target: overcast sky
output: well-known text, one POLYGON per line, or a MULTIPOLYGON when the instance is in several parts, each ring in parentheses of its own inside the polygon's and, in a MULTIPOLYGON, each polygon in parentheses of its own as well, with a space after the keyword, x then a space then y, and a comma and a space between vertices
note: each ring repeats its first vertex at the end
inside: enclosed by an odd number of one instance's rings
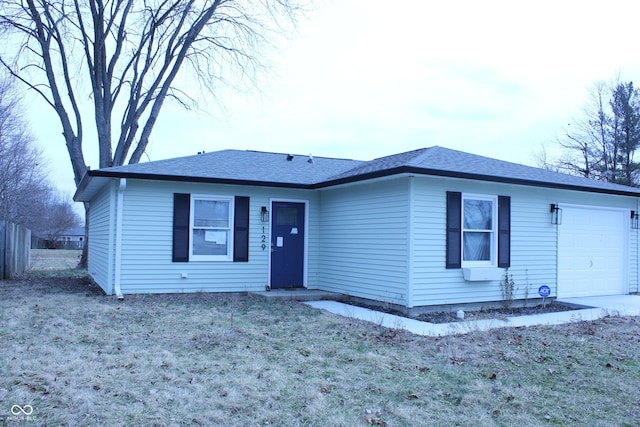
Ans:
MULTIPOLYGON (((632 0, 587 1, 547 0, 528 2, 488 0, 383 2, 368 0, 321 0, 314 11, 300 21, 299 34, 270 59, 271 70, 261 77, 261 92, 227 93, 204 107, 210 113, 182 111, 174 107, 164 108, 152 136, 147 159, 154 160, 232 148, 367 160, 409 150, 436 145, 520 163, 535 164, 534 155, 544 143, 552 145, 567 124, 580 115, 590 88, 597 80, 610 80, 618 73, 625 82, 640 76, 640 54, 638 31, 639 3, 632 0)), ((75 191, 70 164, 56 118, 43 113, 32 102, 31 125, 45 151, 55 183, 70 196, 75 191)), ((96 150, 87 151, 87 163, 95 169, 98 163, 96 150)), ((96 144, 88 139, 86 147, 96 144)))

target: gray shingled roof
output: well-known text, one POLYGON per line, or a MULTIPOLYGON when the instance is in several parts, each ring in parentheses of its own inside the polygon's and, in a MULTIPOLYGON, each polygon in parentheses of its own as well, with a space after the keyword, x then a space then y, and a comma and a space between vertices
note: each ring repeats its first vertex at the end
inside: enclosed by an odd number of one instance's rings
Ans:
POLYGON ((504 161, 441 147, 435 146, 389 156, 366 162, 348 171, 332 177, 331 180, 343 180, 358 176, 374 175, 384 171, 400 169, 431 175, 462 177, 493 181, 519 183, 555 187, 571 187, 594 191, 632 193, 640 196, 640 189, 566 174, 529 166, 504 161))
MULTIPOLYGON (((431 175, 471 179, 555 188, 564 188, 582 191, 640 196, 640 189, 588 179, 434 146, 366 161, 317 157, 310 162, 308 156, 280 154, 254 151, 226 150, 191 156, 89 171, 81 183, 75 200, 84 200, 88 195, 84 193, 93 178, 130 178, 221 183, 302 188, 321 188, 339 184, 404 173, 431 175)), ((98 183, 92 183, 94 190, 98 183)))
POLYGON ((291 156, 287 154, 237 150, 228 149, 220 151, 191 156, 136 164, 102 169, 92 172, 97 176, 144 175, 186 178, 195 178, 207 180, 218 180, 302 185, 306 186, 325 181, 331 176, 341 173, 363 162, 353 160, 318 157, 313 157, 310 163, 310 156, 295 155, 291 156))

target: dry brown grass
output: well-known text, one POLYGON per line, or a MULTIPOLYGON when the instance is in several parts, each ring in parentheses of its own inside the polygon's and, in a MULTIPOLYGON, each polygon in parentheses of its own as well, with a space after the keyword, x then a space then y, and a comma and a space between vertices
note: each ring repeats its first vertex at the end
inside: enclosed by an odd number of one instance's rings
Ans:
POLYGON ((30 254, 30 264, 29 269, 33 271, 48 271, 74 269, 80 260, 81 250, 44 249, 31 249, 30 254))
POLYGON ((0 425, 137 426, 221 425, 242 426, 356 426, 360 425, 507 426, 569 425, 616 426, 640 424, 640 401, 636 392, 640 379, 640 320, 636 318, 612 318, 553 327, 513 328, 440 338, 416 336, 316 310, 292 301, 270 301, 252 296, 205 294, 126 296, 124 302, 104 295, 81 276, 30 276, 0 284, 0 425), (31 415, 11 415, 12 405, 33 407, 31 415))

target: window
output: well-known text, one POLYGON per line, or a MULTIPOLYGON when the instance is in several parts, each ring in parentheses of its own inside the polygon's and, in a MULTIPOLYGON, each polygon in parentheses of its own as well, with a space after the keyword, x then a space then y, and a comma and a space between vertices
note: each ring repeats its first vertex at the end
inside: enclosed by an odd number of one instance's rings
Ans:
POLYGON ((191 199, 191 211, 192 215, 190 220, 191 230, 191 253, 190 259, 195 260, 229 260, 231 256, 230 251, 232 236, 231 220, 232 216, 232 204, 230 198, 217 198, 194 195, 191 199))
POLYGON ((491 267, 508 268, 510 264, 510 238, 511 224, 510 220, 511 208, 509 196, 499 196, 463 194, 459 192, 447 192, 446 197, 447 216, 446 221, 446 268, 451 269, 461 268, 463 264, 467 267, 491 267))
POLYGON ((205 261, 224 261, 249 262, 249 197, 242 196, 228 197, 183 194, 177 193, 174 196, 173 238, 173 262, 205 261))
POLYGON ((463 195, 462 200, 462 260, 464 265, 471 266, 495 266, 497 239, 496 227, 497 221, 496 197, 487 196, 463 195))

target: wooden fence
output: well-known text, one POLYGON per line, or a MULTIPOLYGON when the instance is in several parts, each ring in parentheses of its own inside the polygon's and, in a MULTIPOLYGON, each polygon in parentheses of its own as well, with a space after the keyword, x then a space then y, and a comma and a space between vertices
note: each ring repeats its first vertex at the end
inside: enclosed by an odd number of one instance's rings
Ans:
POLYGON ((79 250, 83 249, 84 245, 84 240, 53 240, 45 239, 38 237, 32 235, 31 240, 31 249, 56 249, 75 250, 79 250))
POLYGON ((5 221, 0 221, 0 279, 9 279, 18 274, 25 272, 29 266, 31 239, 31 231, 23 226, 13 223, 5 221))

